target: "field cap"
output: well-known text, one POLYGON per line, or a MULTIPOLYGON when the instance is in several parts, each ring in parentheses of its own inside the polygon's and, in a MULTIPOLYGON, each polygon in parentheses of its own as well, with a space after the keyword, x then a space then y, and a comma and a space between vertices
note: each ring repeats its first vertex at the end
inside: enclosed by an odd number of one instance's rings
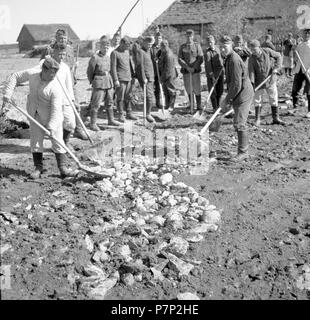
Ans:
POLYGON ((59 63, 50 56, 46 56, 43 65, 46 69, 54 69, 58 70, 60 67, 59 63))

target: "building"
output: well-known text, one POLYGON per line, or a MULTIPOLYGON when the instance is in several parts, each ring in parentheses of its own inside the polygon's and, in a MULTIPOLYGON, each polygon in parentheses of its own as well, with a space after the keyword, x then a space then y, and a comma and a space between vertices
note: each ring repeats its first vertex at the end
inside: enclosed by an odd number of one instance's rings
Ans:
POLYGON ((35 46, 40 46, 49 44, 54 39, 57 29, 63 29, 67 31, 69 39, 74 43, 78 42, 80 40, 76 33, 72 29, 69 24, 25 24, 22 28, 18 37, 17 41, 19 45, 19 52, 23 52, 31 50, 35 46))

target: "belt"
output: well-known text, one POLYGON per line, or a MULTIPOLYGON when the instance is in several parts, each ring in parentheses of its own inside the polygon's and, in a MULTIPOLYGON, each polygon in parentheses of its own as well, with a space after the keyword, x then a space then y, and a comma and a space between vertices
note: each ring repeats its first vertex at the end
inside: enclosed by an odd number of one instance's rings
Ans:
POLYGON ((109 71, 106 71, 101 73, 97 73, 93 76, 105 76, 109 75, 109 71))

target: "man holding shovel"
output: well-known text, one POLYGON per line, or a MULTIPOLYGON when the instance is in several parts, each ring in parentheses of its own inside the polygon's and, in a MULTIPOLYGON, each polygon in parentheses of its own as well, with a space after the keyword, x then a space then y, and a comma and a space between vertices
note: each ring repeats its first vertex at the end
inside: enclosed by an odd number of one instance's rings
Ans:
POLYGON ((223 94, 224 90, 224 83, 223 60, 221 56, 220 50, 215 44, 215 39, 211 34, 207 38, 207 44, 208 48, 205 51, 204 56, 205 66, 205 70, 207 79, 208 91, 210 92, 214 86, 213 92, 211 96, 211 100, 213 111, 217 110, 219 106, 220 100, 223 94))
POLYGON ((181 72, 183 75, 185 89, 189 97, 190 103, 191 111, 194 111, 193 100, 194 93, 196 97, 197 110, 202 110, 201 101, 201 75, 200 77, 201 70, 201 66, 203 62, 203 53, 200 44, 194 42, 194 30, 187 30, 186 34, 187 38, 187 42, 181 45, 179 50, 178 57, 178 61, 181 66, 181 72))
POLYGON ((241 58, 233 49, 233 42, 229 36, 223 36, 221 40, 221 51, 224 57, 226 57, 225 64, 225 71, 228 91, 227 95, 220 105, 223 113, 226 113, 232 106, 234 110, 234 127, 238 136, 238 148, 237 155, 230 160, 238 162, 248 159, 248 143, 247 120, 254 93, 253 88, 248 77, 247 69, 241 58))
MULTIPOLYGON (((27 98, 27 110, 28 114, 49 130, 51 135, 63 143, 63 93, 59 84, 55 78, 56 74, 59 69, 59 64, 52 58, 48 56, 42 64, 42 70, 35 68, 15 73, 10 76, 4 91, 3 104, 3 109, 10 101, 16 86, 29 80, 29 94, 27 98)), ((43 171, 43 144, 45 133, 36 125, 30 122, 30 143, 35 169, 31 176, 34 179, 39 179, 43 171)), ((65 166, 66 156, 66 151, 52 139, 52 149, 55 154, 59 170, 62 178, 74 176, 77 175, 65 166)))
POLYGON ((285 122, 279 118, 278 96, 277 83, 277 75, 282 67, 282 61, 281 54, 269 48, 261 48, 259 40, 252 40, 249 45, 249 49, 251 50, 252 54, 249 59, 248 64, 249 71, 249 75, 251 82, 254 87, 258 87, 267 77, 271 75, 270 81, 265 85, 255 92, 254 102, 255 110, 255 125, 260 127, 260 120, 261 112, 265 90, 267 91, 268 97, 271 105, 272 115, 272 124, 285 125, 285 122))
POLYGON ((173 111, 175 106, 177 87, 176 89, 176 81, 178 76, 174 54, 170 48, 169 49, 169 44, 167 40, 163 40, 161 43, 161 55, 159 61, 159 69, 161 77, 160 80, 162 83, 165 96, 166 104, 166 108, 173 111))
POLYGON ((304 36, 303 42, 298 45, 296 49, 296 56, 298 52, 299 58, 296 59, 297 63, 295 68, 293 72, 295 74, 294 79, 292 91, 293 102, 294 108, 297 108, 298 97, 298 93, 302 87, 304 81, 306 83, 304 91, 307 93, 308 105, 308 112, 306 116, 308 118, 310 118, 310 29, 303 29, 303 38, 304 36))
MULTIPOLYGON (((156 103, 156 108, 161 108, 160 99, 160 76, 160 72, 158 64, 160 58, 161 52, 161 48, 162 36, 160 32, 157 32, 155 36, 155 42, 150 50, 155 74, 154 83, 154 91, 156 103)), ((163 105, 164 104, 166 102, 162 101, 163 105)))

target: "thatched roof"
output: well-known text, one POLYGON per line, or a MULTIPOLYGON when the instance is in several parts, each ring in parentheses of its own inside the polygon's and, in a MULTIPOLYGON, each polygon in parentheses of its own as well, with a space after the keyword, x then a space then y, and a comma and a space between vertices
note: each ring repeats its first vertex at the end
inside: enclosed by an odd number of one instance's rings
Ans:
POLYGON ((72 41, 78 41, 80 40, 76 33, 73 30, 69 24, 24 24, 20 33, 17 40, 19 43, 23 30, 25 29, 29 32, 34 41, 49 41, 54 37, 57 30, 58 29, 63 29, 67 31, 69 39, 72 41))

